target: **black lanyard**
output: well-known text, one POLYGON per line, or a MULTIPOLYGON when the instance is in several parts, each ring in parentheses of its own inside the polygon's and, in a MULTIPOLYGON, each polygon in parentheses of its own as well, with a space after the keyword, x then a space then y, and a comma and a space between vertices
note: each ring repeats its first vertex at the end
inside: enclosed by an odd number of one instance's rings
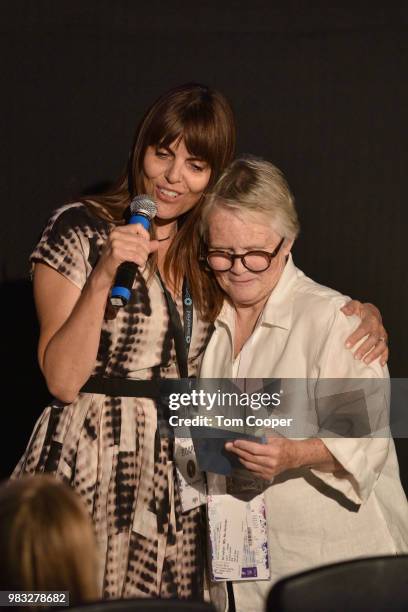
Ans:
POLYGON ((170 322, 171 329, 175 344, 176 356, 181 378, 188 378, 188 355, 191 341, 193 324, 193 303, 190 292, 187 279, 184 279, 182 289, 183 309, 184 331, 180 316, 175 303, 170 293, 163 282, 159 273, 157 271, 157 275, 162 287, 166 299, 170 322))

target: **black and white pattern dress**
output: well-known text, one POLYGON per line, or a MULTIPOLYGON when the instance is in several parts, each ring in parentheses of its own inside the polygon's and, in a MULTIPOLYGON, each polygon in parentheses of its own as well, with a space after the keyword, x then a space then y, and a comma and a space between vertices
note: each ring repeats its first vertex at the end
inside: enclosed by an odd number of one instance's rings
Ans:
MULTIPOLYGON (((94 521, 100 554, 100 578, 101 594, 105 597, 158 597, 201 598, 203 585, 204 542, 202 534, 201 511, 197 509, 182 513, 175 480, 172 441, 158 434, 156 405, 153 399, 129 397, 110 397, 102 394, 80 393, 76 400, 69 405, 56 401, 46 408, 37 423, 25 453, 13 473, 13 477, 40 472, 47 472, 70 484, 82 497, 94 521)), ((106 377, 138 379, 178 378, 178 370, 165 297, 158 279, 154 277, 147 284, 141 274, 135 281, 133 297, 127 307, 120 309, 115 319, 103 321, 97 358, 93 374, 106 377)), ((53 214, 31 258, 33 262, 46 263, 82 289, 98 259, 102 247, 112 226, 108 222, 96 217, 85 204, 75 203, 60 208, 53 214)), ((193 331, 189 355, 189 375, 195 375, 199 359, 208 335, 208 326, 194 316, 193 331)), ((175 302, 182 317, 181 298, 175 302)))

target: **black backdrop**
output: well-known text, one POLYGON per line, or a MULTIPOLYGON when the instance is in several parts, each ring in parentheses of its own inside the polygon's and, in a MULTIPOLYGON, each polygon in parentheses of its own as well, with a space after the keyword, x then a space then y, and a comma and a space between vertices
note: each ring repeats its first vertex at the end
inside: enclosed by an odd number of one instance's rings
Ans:
MULTIPOLYGON (((2 68, 2 169, 2 247, 3 367, 2 407, 3 440, 13 441, 1 462, 1 475, 6 477, 24 448, 33 425, 48 397, 35 358, 37 329, 28 276, 28 256, 51 210, 79 193, 111 181, 123 167, 137 122, 146 108, 161 92, 176 84, 192 80, 207 83, 222 90, 233 103, 239 126, 238 153, 251 152, 268 158, 284 171, 295 194, 303 230, 294 250, 295 262, 316 280, 362 300, 372 301, 381 309, 390 335, 392 376, 407 376, 407 286, 405 270, 408 218, 406 198, 408 157, 407 138, 408 5, 404 2, 391 4, 306 2, 221 2, 217 8, 207 3, 118 0, 3 0, 0 45, 2 68)), ((407 486, 408 453, 405 441, 397 441, 404 482, 407 486)))

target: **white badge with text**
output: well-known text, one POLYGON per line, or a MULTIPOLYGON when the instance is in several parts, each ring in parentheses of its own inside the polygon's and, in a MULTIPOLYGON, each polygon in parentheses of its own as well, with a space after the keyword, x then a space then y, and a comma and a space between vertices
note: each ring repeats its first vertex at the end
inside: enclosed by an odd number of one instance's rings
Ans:
POLYGON ((213 581, 230 580, 265 580, 270 578, 268 552, 267 529, 264 494, 259 494, 251 499, 244 500, 226 493, 222 494, 208 495, 208 510, 209 532, 211 551, 211 573, 213 581))
POLYGON ((193 444, 191 438, 175 438, 175 454, 177 481, 183 513, 206 503, 206 486, 203 473, 199 470, 193 444))

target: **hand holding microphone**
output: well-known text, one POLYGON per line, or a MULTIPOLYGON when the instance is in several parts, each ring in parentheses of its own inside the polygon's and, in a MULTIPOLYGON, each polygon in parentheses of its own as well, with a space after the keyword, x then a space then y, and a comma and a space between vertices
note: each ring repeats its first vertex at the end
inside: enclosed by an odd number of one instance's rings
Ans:
POLYGON ((158 240, 151 240, 148 230, 150 226, 150 222, 156 213, 156 205, 148 195, 139 195, 134 198, 129 207, 130 217, 127 225, 116 227, 110 234, 100 262, 110 277, 115 279, 110 295, 110 302, 115 308, 125 306, 129 301, 134 280, 138 267, 143 268, 150 254, 158 249, 158 240))

